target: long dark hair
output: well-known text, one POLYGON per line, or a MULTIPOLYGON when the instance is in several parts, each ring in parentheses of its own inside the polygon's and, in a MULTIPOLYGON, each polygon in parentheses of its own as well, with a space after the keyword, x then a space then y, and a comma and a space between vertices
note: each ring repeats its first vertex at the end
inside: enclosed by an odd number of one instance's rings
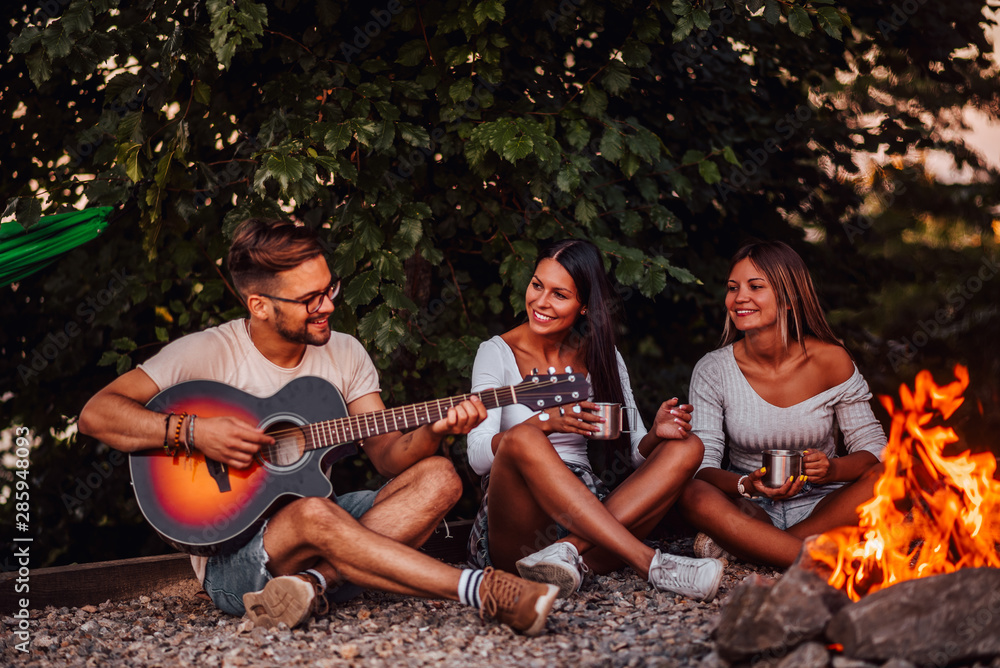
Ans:
MULTIPOLYGON (((544 259, 551 259, 559 263, 574 281, 580 302, 586 307, 586 314, 578 318, 568 339, 570 345, 581 345, 590 375, 595 401, 624 404, 624 395, 616 355, 617 334, 622 310, 621 301, 606 272, 600 250, 591 242, 575 239, 569 239, 550 244, 540 252, 534 268, 544 259)), ((623 433, 616 441, 596 441, 604 451, 603 469, 610 469, 619 460, 631 469, 631 444, 628 435, 623 433)), ((629 429, 627 411, 623 416, 623 429, 629 429)))
MULTIPOLYGON (((763 274, 776 296, 779 330, 783 347, 787 352, 790 341, 796 341, 805 353, 805 335, 811 335, 824 342, 844 347, 830 327, 823 312, 810 275, 804 261, 789 245, 779 241, 751 241, 740 248, 734 256, 730 265, 730 274, 737 263, 748 258, 763 274)), ((721 347, 740 339, 740 333, 733 324, 727 312, 721 347)))

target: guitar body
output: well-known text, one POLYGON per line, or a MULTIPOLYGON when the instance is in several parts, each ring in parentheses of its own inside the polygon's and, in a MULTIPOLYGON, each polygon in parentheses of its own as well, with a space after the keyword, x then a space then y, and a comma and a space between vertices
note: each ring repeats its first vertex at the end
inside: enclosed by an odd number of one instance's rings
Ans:
POLYGON ((225 416, 237 417, 263 429, 278 440, 273 448, 262 450, 260 457, 246 470, 230 469, 196 452, 188 459, 182 452, 172 457, 160 449, 130 453, 129 460, 133 486, 141 512, 165 541, 181 551, 205 557, 235 551, 250 539, 269 515, 292 499, 306 497, 331 497, 333 488, 323 469, 335 460, 358 452, 354 441, 313 450, 305 446, 311 439, 307 425, 348 416, 346 406, 338 390, 326 380, 307 376, 291 381, 274 395, 263 399, 215 381, 188 381, 163 390, 149 401, 147 408, 162 413, 190 413, 202 418, 225 416))

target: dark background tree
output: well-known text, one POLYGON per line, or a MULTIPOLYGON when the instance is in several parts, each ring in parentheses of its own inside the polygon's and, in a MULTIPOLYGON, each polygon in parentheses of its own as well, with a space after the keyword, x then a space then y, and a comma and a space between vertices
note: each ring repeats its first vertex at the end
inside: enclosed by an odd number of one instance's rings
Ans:
MULTIPOLYGON (((28 228, 39 216, 89 204, 120 207, 106 233, 5 292, 0 337, 3 426, 28 426, 38 442, 30 463, 36 566, 137 555, 166 549, 145 526, 129 493, 124 458, 75 433, 75 416, 92 393, 178 336, 243 314, 219 264, 233 225, 248 215, 287 216, 320 229, 345 288, 334 325, 361 338, 381 369, 387 406, 465 391, 478 342, 519 322, 529 269, 541 243, 569 236, 590 238, 601 247, 623 293, 623 349, 645 415, 663 398, 686 394, 691 367, 719 338, 723 316, 721 292, 731 253, 751 236, 787 240, 807 258, 824 304, 876 393, 891 393, 925 366, 947 381, 954 362, 970 365, 973 384, 959 419, 976 445, 990 443, 1000 402, 996 340, 1000 281, 977 273, 997 259, 997 172, 944 127, 964 107, 995 115, 999 98, 983 3, 678 0, 667 2, 396 0, 379 3, 143 0, 50 0, 4 7, 9 41, 2 67, 0 127, 10 142, 0 177, 9 215, 28 228), (924 170, 920 150, 949 155, 972 175, 958 183, 941 183, 924 170), (860 155, 883 155, 880 167, 865 167, 860 155)), ((344 463, 340 486, 371 476, 363 460, 344 463)), ((472 480, 456 515, 470 516, 476 495, 472 480)), ((460 470, 464 470, 464 440, 445 444, 460 470)), ((11 503, 0 510, 3 526, 13 526, 11 503)))

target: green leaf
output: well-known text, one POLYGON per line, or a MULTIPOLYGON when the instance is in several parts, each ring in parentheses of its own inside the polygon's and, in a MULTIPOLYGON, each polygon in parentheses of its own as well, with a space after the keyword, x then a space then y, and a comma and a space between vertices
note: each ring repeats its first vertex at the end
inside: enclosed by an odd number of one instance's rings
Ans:
POLYGON ((813 27, 811 20, 807 12, 800 5, 794 5, 789 12, 788 19, 789 26, 793 33, 801 37, 807 36, 812 31, 813 27))
POLYGON ((577 203, 574 214, 576 220, 581 223, 586 225, 594 221, 597 217, 597 211, 595 205, 585 198, 581 198, 577 203))
POLYGON ((630 285, 636 283, 642 278, 644 269, 643 264, 639 261, 626 257, 621 257, 616 268, 615 275, 618 281, 624 285, 630 285))
POLYGON ((160 342, 165 342, 169 341, 169 334, 166 328, 158 326, 154 328, 156 339, 160 342))
POLYGON ((353 136, 349 123, 345 122, 334 125, 326 134, 323 140, 325 148, 332 153, 340 151, 348 146, 353 136))
POLYGON ((450 98, 455 102, 463 102, 471 97, 474 87, 472 79, 461 79, 450 86, 449 91, 450 98))
POLYGON ((381 304, 363 317, 358 324, 358 334, 361 339, 366 341, 370 341, 374 339, 379 329, 389 318, 391 314, 387 307, 383 304, 381 304))
POLYGON ((504 158, 513 163, 531 153, 534 143, 531 137, 522 134, 509 140, 503 147, 502 154, 504 158))
POLYGON ((619 161, 623 155, 624 147, 624 142, 621 133, 614 127, 607 127, 600 141, 599 149, 601 156, 610 161, 615 162, 619 161))
POLYGON ((51 63, 48 56, 43 48, 37 47, 25 58, 31 80, 36 86, 40 86, 51 77, 52 73, 51 63))
POLYGON ((482 0, 477 2, 474 10, 473 15, 477 23, 481 24, 488 20, 492 20, 502 24, 505 15, 505 11, 502 0, 482 0))
POLYGON ((625 64, 618 60, 611 60, 608 65, 602 78, 602 85, 611 95, 619 95, 629 87, 631 82, 631 76, 629 71, 625 64))
POLYGON ((380 279, 376 272, 372 270, 358 275, 349 282, 344 292, 344 297, 345 301, 349 306, 354 307, 363 306, 369 304, 377 296, 380 279))
POLYGON ((692 149, 685 152, 681 159, 682 165, 689 165, 700 162, 705 159, 705 154, 701 151, 692 149))
POLYGON ((36 197, 22 197, 17 200, 15 208, 15 218, 18 223, 24 230, 28 230, 38 222, 41 216, 41 203, 36 197))
POLYGON ((640 292, 646 297, 652 299, 664 291, 667 283, 666 272, 661 267, 652 266, 647 268, 641 279, 639 280, 638 285, 640 292))
POLYGON ((708 12, 700 8, 693 11, 692 16, 696 27, 700 30, 707 30, 711 24, 711 20, 708 12))
POLYGON ((747 0, 747 9, 750 14, 755 14, 761 10, 764 6, 764 0, 747 0))
POLYGON ((264 169, 269 178, 276 178, 281 185, 282 190, 287 190, 290 184, 302 178, 304 173, 304 165, 301 159, 287 154, 274 153, 268 156, 264 163, 264 169))
POLYGON ((118 362, 119 357, 119 353, 113 350, 105 350, 102 355, 98 362, 98 366, 110 366, 118 362))
POLYGON ((842 40, 842 30, 844 26, 840 13, 835 9, 831 7, 822 7, 817 10, 817 17, 820 25, 828 35, 838 40, 842 40))
POLYGON ((590 116, 599 117, 605 113, 608 103, 608 99, 605 92, 592 84, 589 84, 584 87, 583 100, 581 108, 584 113, 590 116))
POLYGON ((771 25, 776 25, 781 16, 781 7, 778 0, 766 0, 764 13, 763 15, 766 21, 771 25))
POLYGON ((580 175, 578 170, 571 165, 560 170, 557 175, 556 185, 562 192, 572 192, 577 189, 580 183, 580 175))
POLYGON ((731 164, 739 166, 740 162, 734 151, 731 146, 728 145, 724 147, 723 152, 724 159, 731 164))
POLYGON ((646 66, 651 58, 651 52, 648 46, 642 42, 635 39, 627 39, 622 48, 622 57, 627 66, 637 68, 646 66))
POLYGON ((427 48, 423 39, 416 39, 407 42, 400 47, 396 63, 406 66, 415 66, 421 63, 427 55, 427 48))
POLYGON ((131 142, 125 142, 119 146, 117 159, 117 163, 125 166, 127 176, 132 182, 137 183, 142 177, 138 164, 138 160, 142 144, 131 142))
POLYGON ((211 89, 209 85, 202 81, 196 81, 193 86, 193 90, 192 92, 194 100, 200 103, 207 105, 211 103, 211 89))
POLYGON ((699 172, 705 182, 710 185, 717 183, 721 180, 720 172, 716 164, 711 159, 706 159, 698 164, 699 172))
POLYGON ((694 283, 701 284, 697 277, 688 270, 671 265, 667 265, 667 272, 674 278, 682 283, 689 284, 694 283))
POLYGON ((620 166, 626 177, 631 178, 638 170, 640 166, 640 161, 638 156, 634 153, 628 150, 623 156, 620 162, 620 166))
POLYGON ((405 294, 402 287, 393 283, 383 283, 380 288, 380 292, 388 306, 393 309, 404 310, 414 313, 418 310, 416 304, 408 297, 405 294))
POLYGON ((61 22, 58 21, 51 24, 43 31, 41 40, 50 58, 54 60, 65 58, 72 52, 73 42, 61 22))
POLYGON ((679 19, 673 31, 671 36, 674 43, 682 41, 688 37, 694 26, 694 21, 692 16, 688 14, 679 19))

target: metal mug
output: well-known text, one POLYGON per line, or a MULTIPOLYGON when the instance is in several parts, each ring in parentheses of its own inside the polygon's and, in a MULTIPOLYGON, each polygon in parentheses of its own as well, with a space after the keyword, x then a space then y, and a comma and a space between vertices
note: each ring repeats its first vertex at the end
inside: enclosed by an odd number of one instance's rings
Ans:
POLYGON ((796 477, 801 475, 803 470, 803 452, 796 450, 765 450, 762 457, 763 466, 766 470, 762 482, 765 486, 775 488, 781 487, 790 477, 796 477))
POLYGON ((589 438, 595 440, 612 440, 616 439, 623 433, 631 433, 631 430, 623 430, 623 415, 625 410, 634 411, 636 417, 638 414, 636 409, 617 403, 595 402, 597 409, 590 411, 606 420, 602 423, 592 423, 600 428, 600 430, 592 433, 589 438))

